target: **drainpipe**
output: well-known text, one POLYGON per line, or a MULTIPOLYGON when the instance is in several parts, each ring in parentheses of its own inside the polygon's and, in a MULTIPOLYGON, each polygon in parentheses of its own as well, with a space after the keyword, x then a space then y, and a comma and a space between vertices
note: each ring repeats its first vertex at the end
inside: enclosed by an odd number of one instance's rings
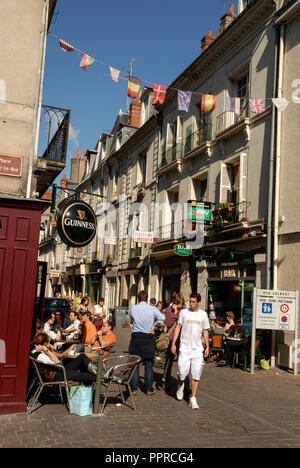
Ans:
MULTIPOLYGON (((273 279, 273 289, 278 289, 278 242, 279 222, 279 218, 280 174, 281 152, 281 112, 277 111, 276 131, 275 140, 275 164, 274 199, 274 216, 273 247, 273 269, 272 273, 273 279)), ((285 27, 281 24, 279 31, 279 41, 278 62, 277 77, 278 75, 277 86, 277 96, 275 97, 282 98, 283 69, 284 36, 285 27)), ((272 335, 271 362, 271 366, 275 368, 275 361, 277 338, 277 332, 273 330, 272 335)))
MULTIPOLYGON (((274 203, 275 181, 276 172, 275 161, 275 152, 276 130, 276 114, 277 110, 272 105, 271 139, 270 142, 269 176, 268 205, 267 234, 267 261, 266 284, 266 289, 273 289, 274 285, 273 271, 274 265, 274 210, 275 208, 274 203)), ((275 51, 274 71, 273 92, 273 97, 277 97, 278 70, 279 40, 279 28, 275 25, 276 30, 275 51)), ((271 363, 272 368, 275 366, 275 356, 276 332, 272 331, 271 363)))
POLYGON ((46 40, 47 30, 48 8, 48 0, 44 0, 44 3, 42 17, 41 33, 40 42, 40 52, 37 82, 35 101, 34 109, 33 128, 32 140, 31 145, 29 159, 28 173, 26 193, 26 198, 31 198, 31 189, 33 170, 33 166, 35 155, 37 150, 38 132, 38 121, 40 113, 42 85, 43 77, 43 72, 45 56, 46 40))

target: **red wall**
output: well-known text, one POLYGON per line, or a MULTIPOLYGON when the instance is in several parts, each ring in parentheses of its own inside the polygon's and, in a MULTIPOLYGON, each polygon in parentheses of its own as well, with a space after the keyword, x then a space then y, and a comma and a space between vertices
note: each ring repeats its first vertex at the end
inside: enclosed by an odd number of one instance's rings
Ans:
POLYGON ((41 214, 48 205, 41 201, 8 199, 0 198, 0 220, 1 224, 0 231, 0 340, 5 341, 6 355, 6 362, 0 365, 0 414, 26 412, 26 405, 25 401, 28 366, 28 361, 31 333, 37 262, 41 214))

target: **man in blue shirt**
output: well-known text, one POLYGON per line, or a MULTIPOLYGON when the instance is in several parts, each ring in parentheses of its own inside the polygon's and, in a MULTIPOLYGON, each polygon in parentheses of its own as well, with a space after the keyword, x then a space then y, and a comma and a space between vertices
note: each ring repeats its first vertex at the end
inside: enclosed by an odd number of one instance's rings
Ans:
MULTIPOLYGON (((129 347, 129 353, 133 355, 139 355, 143 360, 145 371, 145 378, 146 392, 148 396, 155 394, 153 387, 154 374, 153 373, 153 362, 155 355, 155 343, 152 330, 155 322, 164 323, 164 315, 155 307, 147 304, 148 296, 147 291, 140 291, 138 294, 138 304, 131 307, 129 314, 130 321, 133 325, 131 340, 129 347)), ((136 395, 138 389, 139 379, 139 365, 131 381, 131 386, 132 394, 136 395)))

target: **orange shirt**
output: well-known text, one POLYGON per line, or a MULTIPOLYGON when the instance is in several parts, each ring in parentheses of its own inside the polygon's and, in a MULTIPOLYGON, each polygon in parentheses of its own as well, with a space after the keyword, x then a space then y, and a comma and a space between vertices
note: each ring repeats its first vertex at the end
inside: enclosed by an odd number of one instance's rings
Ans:
POLYGON ((82 335, 81 342, 88 346, 89 345, 91 340, 94 338, 97 333, 97 330, 93 323, 89 320, 87 320, 87 321, 82 327, 82 335))
MULTIPOLYGON (((109 346, 113 345, 117 342, 115 334, 113 332, 107 335, 103 335, 103 338, 108 345, 109 346)), ((103 357, 104 358, 108 355, 109 351, 109 349, 104 348, 104 352, 103 357)), ((94 346, 95 347, 100 347, 101 345, 98 337, 97 339, 94 346)))

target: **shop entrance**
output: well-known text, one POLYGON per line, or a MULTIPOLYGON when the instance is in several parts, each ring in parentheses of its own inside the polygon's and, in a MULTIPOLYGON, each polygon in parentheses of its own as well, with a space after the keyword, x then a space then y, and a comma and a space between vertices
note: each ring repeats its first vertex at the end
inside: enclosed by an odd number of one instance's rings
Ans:
POLYGON ((221 281, 209 281, 208 286, 209 302, 213 301, 214 310, 217 316, 225 320, 226 316, 226 312, 231 311, 234 313, 236 320, 240 320, 245 327, 251 329, 253 298, 253 289, 255 284, 254 281, 236 280, 223 280, 221 281))
POLYGON ((170 276, 163 276, 162 298, 163 303, 165 307, 169 306, 172 300, 172 297, 174 293, 178 293, 180 292, 181 282, 181 276, 179 275, 174 275, 170 276))

